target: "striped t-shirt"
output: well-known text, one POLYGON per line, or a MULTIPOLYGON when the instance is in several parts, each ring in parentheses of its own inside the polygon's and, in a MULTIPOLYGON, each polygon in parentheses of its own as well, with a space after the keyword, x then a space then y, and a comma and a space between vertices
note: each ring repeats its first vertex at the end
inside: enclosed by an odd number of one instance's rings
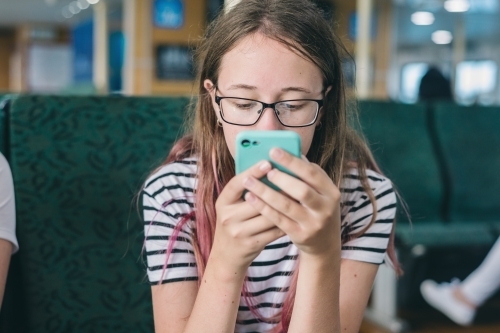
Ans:
MULTIPOLYGON (((151 284, 198 280, 195 257, 192 242, 192 228, 195 222, 191 221, 185 224, 175 243, 166 270, 164 266, 169 238, 175 225, 186 215, 192 213, 194 206, 194 191, 196 184, 197 162, 195 158, 189 158, 166 165, 153 174, 146 182, 143 194, 145 237, 148 277, 151 284)), ((298 251, 287 235, 267 245, 251 265, 247 273, 248 280, 247 285, 252 301, 263 318, 270 318, 280 311, 287 292, 298 255, 298 251)), ((390 180, 371 170, 367 170, 368 182, 373 191, 377 204, 376 220, 362 236, 349 240, 342 245, 341 258, 360 261, 376 264, 383 264, 396 210, 396 198, 390 180)), ((342 199, 342 233, 343 239, 362 230, 372 220, 373 208, 367 195, 362 187, 356 170, 352 169, 345 177, 341 187, 342 199)), ((240 302, 235 332, 266 332, 276 324, 263 322, 253 316, 242 296, 240 302)))

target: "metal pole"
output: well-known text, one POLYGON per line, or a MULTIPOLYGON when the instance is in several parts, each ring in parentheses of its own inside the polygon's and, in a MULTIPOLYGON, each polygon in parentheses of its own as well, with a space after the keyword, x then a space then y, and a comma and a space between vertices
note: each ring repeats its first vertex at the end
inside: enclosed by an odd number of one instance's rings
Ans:
POLYGON ((241 1, 242 0, 224 0, 224 7, 226 12, 227 12, 235 5, 241 1))
POLYGON ((456 71, 458 64, 466 59, 466 33, 464 15, 458 15, 454 31, 453 44, 453 57, 452 55, 453 60, 452 67, 450 75, 451 79, 451 86, 455 88, 456 71))
POLYGON ((135 92, 134 86, 135 78, 135 43, 136 35, 135 30, 136 16, 136 0, 123 0, 123 29, 125 37, 125 55, 124 64, 122 72, 123 82, 123 93, 126 95, 133 95, 135 92))
POLYGON ((370 42, 371 28, 371 16, 373 4, 373 0, 357 0, 357 32, 355 50, 356 72, 356 87, 358 99, 365 99, 370 97, 370 93, 371 52, 370 42))
POLYGON ((102 0, 93 6, 94 12, 94 23, 93 42, 94 46, 93 55, 93 81, 98 93, 103 94, 108 93, 109 87, 109 79, 108 58, 109 54, 108 45, 108 29, 107 10, 107 6, 104 0, 102 0))

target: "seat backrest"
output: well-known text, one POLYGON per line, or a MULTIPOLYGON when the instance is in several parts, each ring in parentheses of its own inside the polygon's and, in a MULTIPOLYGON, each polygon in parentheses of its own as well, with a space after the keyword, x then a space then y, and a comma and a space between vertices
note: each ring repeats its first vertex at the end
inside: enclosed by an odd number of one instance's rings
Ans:
POLYGON ((20 246, 18 257, 21 290, 22 308, 17 314, 23 332, 153 332, 153 325, 150 290, 141 256, 143 240, 143 226, 140 221, 134 199, 147 175, 165 158, 174 141, 180 137, 185 107, 189 101, 185 98, 66 97, 19 96, 12 101, 10 112, 11 163, 15 186, 17 217, 17 233, 20 246))
MULTIPOLYGON (((407 204, 412 222, 417 223, 421 221, 442 221, 441 211, 444 191, 438 162, 435 155, 427 121, 427 109, 425 105, 409 105, 375 101, 363 101, 358 104, 360 124, 374 156, 384 174, 391 179, 399 193, 407 204)), ((401 206, 398 210, 398 221, 408 221, 407 216, 401 206)))
POLYGON ((435 122, 438 141, 442 151, 451 182, 447 216, 452 221, 498 221, 500 217, 500 178, 498 174, 500 169, 500 107, 467 107, 444 103, 435 105, 435 122))

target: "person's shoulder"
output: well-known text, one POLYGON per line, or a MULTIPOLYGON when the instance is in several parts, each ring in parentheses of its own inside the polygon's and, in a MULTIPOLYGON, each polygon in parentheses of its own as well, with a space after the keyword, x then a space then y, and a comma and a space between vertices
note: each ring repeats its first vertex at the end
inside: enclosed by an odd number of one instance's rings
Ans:
MULTIPOLYGON (((387 177, 375 171, 370 169, 366 169, 365 172, 368 183, 371 188, 377 188, 381 186, 386 186, 392 184, 391 180, 387 177)), ((344 175, 343 183, 349 187, 354 186, 361 186, 361 177, 357 168, 350 168, 344 175)))
POLYGON ((8 162, 4 156, 4 155, 0 153, 0 188, 2 188, 1 194, 7 195, 11 192, 13 192, 13 182, 11 170, 8 162))
POLYGON ((163 189, 183 189, 191 193, 193 189, 197 171, 197 157, 190 157, 184 159, 171 162, 160 167, 148 177, 144 184, 143 190, 146 194, 153 195, 163 189))
MULTIPOLYGON (((341 191, 343 195, 343 201, 349 201, 351 202, 361 200, 369 201, 367 194, 361 183, 361 177, 357 168, 351 168, 344 174, 343 183, 342 181, 341 191)), ((394 194, 393 184, 389 178, 371 169, 366 169, 365 172, 367 183, 370 189, 371 189, 376 200, 384 198, 383 200, 390 198, 392 201, 396 199, 392 198, 394 194)))
POLYGON ((10 174, 10 168, 8 162, 2 153, 0 153, 0 172, 2 173, 7 170, 10 174))

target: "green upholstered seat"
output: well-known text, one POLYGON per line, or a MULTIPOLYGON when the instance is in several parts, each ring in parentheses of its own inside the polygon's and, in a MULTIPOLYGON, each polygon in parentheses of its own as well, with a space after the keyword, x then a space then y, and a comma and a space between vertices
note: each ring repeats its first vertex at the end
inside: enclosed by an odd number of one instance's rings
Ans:
POLYGON ((435 121, 439 144, 443 153, 444 161, 448 170, 451 184, 449 199, 447 204, 449 208, 448 217, 449 221, 470 221, 474 223, 491 221, 496 222, 500 221, 500 108, 486 107, 466 107, 443 103, 435 105, 435 121))
MULTIPOLYGON (((359 102, 359 117, 363 132, 381 169, 393 182, 399 193, 408 205, 411 219, 414 224, 424 221, 442 221, 441 211, 443 196, 443 184, 437 159, 435 155, 427 123, 427 114, 425 105, 406 105, 387 102, 369 101, 359 102)), ((407 221, 407 217, 402 208, 398 208, 398 221, 407 221)))
POLYGON ((17 228, 20 252, 16 254, 21 288, 22 308, 15 313, 22 332, 153 332, 153 325, 150 290, 141 256, 143 229, 134 200, 145 178, 166 156, 174 140, 180 136, 184 110, 188 100, 184 98, 65 97, 20 96, 12 101, 10 122, 11 162, 15 185, 18 223, 17 228))
POLYGON ((481 222, 474 223, 452 224, 429 222, 422 222, 411 225, 407 224, 401 224, 397 225, 397 244, 409 247, 417 245, 422 245, 428 247, 438 248, 472 246, 490 246, 496 239, 489 225, 481 222))

